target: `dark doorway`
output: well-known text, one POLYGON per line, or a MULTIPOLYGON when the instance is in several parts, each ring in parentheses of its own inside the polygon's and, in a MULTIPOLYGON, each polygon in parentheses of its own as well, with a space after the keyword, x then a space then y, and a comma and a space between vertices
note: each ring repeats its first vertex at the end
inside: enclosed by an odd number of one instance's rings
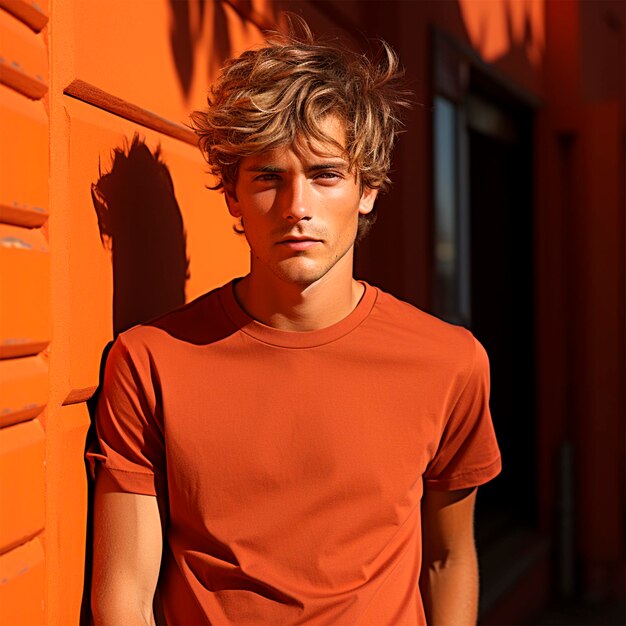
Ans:
POLYGON ((534 527, 536 520, 536 479, 535 398, 533 364, 533 332, 532 173, 532 116, 526 109, 504 102, 474 90, 468 93, 464 103, 467 132, 470 256, 470 308, 471 330, 488 351, 491 368, 491 408, 503 460, 503 472, 498 479, 481 488, 477 510, 478 528, 495 530, 500 525, 503 530, 512 526, 534 527))
POLYGON ((475 524, 480 569, 480 623, 499 623, 498 612, 513 596, 521 581, 543 572, 549 545, 538 532, 538 497, 535 372, 534 367, 534 259, 533 148, 534 113, 540 103, 492 67, 481 62, 472 50, 440 31, 433 32, 433 121, 433 238, 432 311, 444 320, 467 327, 484 346, 490 359, 491 385, 490 406, 503 464, 502 474, 478 489, 475 524))

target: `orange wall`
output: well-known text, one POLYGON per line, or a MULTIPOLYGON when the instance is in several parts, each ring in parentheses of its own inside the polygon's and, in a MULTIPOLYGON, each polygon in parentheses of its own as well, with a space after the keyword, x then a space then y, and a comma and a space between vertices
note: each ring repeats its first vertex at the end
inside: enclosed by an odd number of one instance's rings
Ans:
POLYGON ((43 12, 24 10, 20 20, 0 10, 0 42, 3 60, 0 64, 0 136, 3 140, 0 155, 0 495, 0 599, 0 614, 4 623, 42 623, 44 615, 45 581, 46 566, 45 541, 46 444, 44 411, 48 398, 48 351, 51 338, 50 268, 51 262, 47 229, 48 201, 48 143, 49 129, 47 112, 48 60, 44 37, 40 32, 47 22, 47 7, 44 2, 43 12))
POLYGON ((235 234, 221 194, 207 190, 206 166, 186 124, 190 110, 203 107, 207 88, 224 58, 263 40, 258 24, 274 19, 264 1, 254 2, 245 15, 237 3, 216 2, 192 3, 56 0, 40 14, 28 1, 0 1, 0 57, 0 130, 3 146, 0 155, 0 254, 1 258, 0 351, 0 578, 9 582, 0 586, 0 622, 4 624, 34 623, 77 624, 79 619, 84 579, 88 488, 83 456, 90 418, 86 403, 97 385, 102 350, 115 333, 168 307, 188 301, 248 269, 246 243, 235 234), (138 135, 138 146, 130 153, 133 136, 138 135), (164 289, 176 277, 176 289, 164 289))
POLYGON ((559 497, 555 466, 559 443, 571 441, 574 453, 575 545, 577 589, 588 598, 599 600, 624 594, 624 490, 625 346, 625 250, 624 177, 626 168, 623 139, 626 135, 624 83, 626 4, 614 1, 582 2, 570 0, 546 4, 546 57, 543 67, 544 105, 537 119, 536 257, 538 412, 540 457, 539 474, 543 479, 539 484, 542 528, 554 530, 555 507, 559 497))
POLYGON ((223 2, 206 2, 204 15, 180 12, 182 3, 145 2, 57 0, 51 17, 49 51, 51 61, 50 138, 51 170, 50 202, 51 278, 54 316, 50 377, 51 389, 46 431, 48 467, 46 509, 47 555, 46 623, 76 624, 81 600, 85 542, 86 480, 81 464, 89 416, 84 403, 98 383, 98 371, 102 349, 115 333, 201 294, 247 269, 247 252, 243 241, 235 235, 221 195, 207 190, 206 166, 186 125, 190 110, 203 107, 207 88, 223 58, 262 40, 259 29, 223 2), (136 133, 141 140, 137 150, 128 147, 136 133), (67 492, 75 494, 69 507, 67 492))

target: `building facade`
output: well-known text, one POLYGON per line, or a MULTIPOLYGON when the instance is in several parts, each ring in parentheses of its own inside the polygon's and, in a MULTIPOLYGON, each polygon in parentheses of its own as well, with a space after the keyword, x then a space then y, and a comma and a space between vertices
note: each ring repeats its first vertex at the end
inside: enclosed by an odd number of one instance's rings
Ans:
POLYGON ((100 2, 0 0, 0 624, 78 624, 88 620, 90 489, 84 454, 105 347, 120 331, 181 304, 247 271, 247 246, 234 229, 220 193, 205 189, 211 181, 188 124, 190 111, 204 107, 206 92, 225 59, 263 41, 265 30, 280 27, 284 9, 303 14, 315 32, 365 52, 381 37, 398 51, 416 102, 397 147, 392 174, 393 189, 379 200, 377 225, 357 250, 357 275, 428 311, 471 329, 489 351, 492 373, 492 412, 503 454, 504 472, 478 493, 477 538, 482 563, 481 621, 485 624, 520 624, 552 597, 580 595, 592 600, 624 596, 624 447, 626 323, 625 190, 625 3, 619 0, 448 0, 353 2, 245 0, 105 0, 100 2))

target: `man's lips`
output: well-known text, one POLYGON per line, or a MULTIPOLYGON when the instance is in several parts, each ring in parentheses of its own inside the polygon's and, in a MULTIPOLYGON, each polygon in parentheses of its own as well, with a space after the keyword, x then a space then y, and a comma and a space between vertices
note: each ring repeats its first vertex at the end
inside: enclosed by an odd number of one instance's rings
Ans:
POLYGON ((295 250, 305 250, 310 248, 318 244, 322 241, 313 238, 303 237, 286 237, 278 242, 279 245, 295 250))

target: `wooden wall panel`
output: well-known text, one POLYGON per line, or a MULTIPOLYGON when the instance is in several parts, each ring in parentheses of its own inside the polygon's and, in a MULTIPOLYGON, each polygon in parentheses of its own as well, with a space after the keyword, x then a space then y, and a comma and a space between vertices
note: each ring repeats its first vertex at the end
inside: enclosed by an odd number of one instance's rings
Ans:
POLYGON ((44 349, 48 343, 50 334, 49 279, 49 256, 47 243, 41 231, 0 224, 0 266, 4 269, 0 274, 0 292, 3 296, 0 300, 0 358, 34 355, 44 349))
POLYGON ((44 431, 37 419, 24 423, 0 429, 0 510, 3 514, 0 518, 0 552, 4 552, 32 538, 42 530, 44 525, 44 431))
POLYGON ((0 39, 2 50, 0 57, 0 81, 26 96, 33 99, 40 99, 47 91, 47 55, 44 43, 41 37, 35 35, 29 27, 7 12, 0 10, 0 39))
POLYGON ((27 625, 40 625, 44 623, 44 587, 45 581, 44 558, 44 551, 40 540, 36 538, 5 554, 0 555, 0 616, 3 624, 8 626, 27 625))
POLYGON ((161 136, 71 98, 66 98, 65 107, 71 122, 70 153, 70 221, 73 230, 67 233, 69 295, 71 318, 69 391, 97 385, 101 351, 113 335, 114 325, 118 324, 117 331, 138 316, 155 316, 159 307, 177 302, 162 295, 172 287, 167 283, 177 283, 179 304, 227 281, 233 274, 247 272, 248 254, 243 241, 232 232, 232 222, 220 193, 206 191, 205 164, 197 148, 171 138, 161 136), (135 132, 145 144, 128 157, 135 132), (189 281, 185 280, 183 264, 189 258, 189 281), (159 161, 154 157, 158 145, 161 149, 159 161), (155 185, 163 192, 155 196, 155 185), (115 148, 125 155, 114 156, 115 148), (170 226, 165 232, 161 229, 164 224, 170 226))
MULTIPOLYGON (((51 300, 54 313, 48 408, 42 414, 46 430, 46 624, 78 624, 84 570, 87 487, 83 461, 85 437, 89 416, 85 402, 97 386, 102 351, 109 340, 131 320, 145 320, 151 305, 178 305, 248 270, 248 255, 244 241, 232 232, 232 222, 220 194, 207 191, 206 165, 195 144, 195 136, 183 126, 191 110, 203 106, 210 78, 235 46, 246 47, 262 40, 260 32, 244 15, 250 8, 266 10, 266 0, 243 3, 238 12, 229 3, 153 0, 82 2, 78 0, 55 0, 49 34, 43 31, 50 58, 50 86, 46 108, 50 121, 50 144, 45 146, 50 165, 51 300), (135 133, 141 138, 129 159, 135 133), (198 21, 198 6, 205 7, 201 25, 198 21)), ((47 212, 48 200, 39 202, 47 212)))
POLYGON ((248 23, 227 3, 210 0, 206 2, 184 2, 148 1, 102 0, 97 3, 88 3, 75 0, 73 7, 74 23, 74 79, 80 79, 122 99, 144 108, 174 122, 187 124, 189 111, 205 104, 207 87, 226 58, 235 52, 262 41, 260 30, 248 23))
POLYGON ((0 135, 4 147, 0 151, 0 221, 28 227, 41 226, 47 218, 48 200, 48 121, 42 102, 34 102, 19 94, 4 85, 0 85, 0 135))
POLYGON ((17 0, 0 0, 0 135, 2 142, 0 153, 0 581, 0 620, 4 624, 42 624, 44 617, 44 556, 41 538, 45 520, 45 437, 42 425, 35 417, 41 416, 48 401, 48 363, 39 353, 48 348, 51 332, 50 297, 50 260, 46 232, 48 212, 49 128, 45 103, 41 100, 48 92, 48 56, 43 33, 37 34, 47 20, 44 12, 17 0))
POLYGON ((77 404, 62 407, 54 413, 55 424, 63 429, 60 445, 48 453, 49 469, 47 473, 47 487, 54 492, 48 500, 47 517, 55 520, 57 530, 54 537, 54 542, 47 543, 49 556, 48 565, 50 572, 59 572, 62 586, 51 589, 48 598, 48 623, 63 625, 78 625, 82 598, 85 563, 88 492, 84 460, 84 451, 86 435, 90 420, 86 404, 82 402, 77 404), (68 497, 71 493, 71 506, 68 506, 68 497))
POLYGON ((27 25, 35 32, 40 32, 46 25, 48 21, 48 0, 15 0, 0 0, 0 8, 2 8, 27 25))
POLYGON ((41 356, 37 356, 6 360, 0 360, 0 428, 37 417, 44 410, 48 397, 48 368, 41 356))

